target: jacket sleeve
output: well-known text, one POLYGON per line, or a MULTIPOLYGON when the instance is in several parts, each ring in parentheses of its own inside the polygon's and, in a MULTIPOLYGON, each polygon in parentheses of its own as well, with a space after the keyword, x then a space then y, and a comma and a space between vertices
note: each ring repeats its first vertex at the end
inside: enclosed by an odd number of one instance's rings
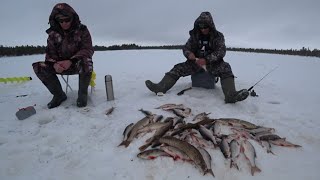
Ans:
POLYGON ((184 56, 188 59, 190 53, 192 53, 196 54, 196 44, 194 39, 191 35, 190 37, 186 43, 183 47, 182 49, 183 51, 184 56))
POLYGON ((45 56, 45 63, 49 65, 52 65, 59 59, 57 50, 54 44, 55 44, 55 36, 54 38, 55 34, 54 33, 50 33, 48 36, 47 40, 47 44, 45 52, 46 53, 45 56))
POLYGON ((215 47, 213 51, 205 57, 205 58, 209 64, 214 64, 223 60, 223 58, 226 54, 226 49, 224 37, 222 33, 218 33, 218 37, 214 39, 214 47, 215 47))
POLYGON ((84 64, 92 64, 92 57, 94 53, 94 50, 92 44, 92 39, 89 30, 85 27, 83 27, 81 35, 81 41, 79 45, 79 51, 76 52, 70 59, 73 61, 79 61, 84 64))

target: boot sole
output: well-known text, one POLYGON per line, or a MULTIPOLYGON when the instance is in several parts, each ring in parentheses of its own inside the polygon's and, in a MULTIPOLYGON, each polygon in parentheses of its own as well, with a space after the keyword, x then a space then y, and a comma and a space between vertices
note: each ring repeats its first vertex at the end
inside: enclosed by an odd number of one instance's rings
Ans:
POLYGON ((242 101, 246 99, 249 95, 249 93, 246 89, 242 89, 244 90, 239 91, 236 97, 236 101, 242 101))

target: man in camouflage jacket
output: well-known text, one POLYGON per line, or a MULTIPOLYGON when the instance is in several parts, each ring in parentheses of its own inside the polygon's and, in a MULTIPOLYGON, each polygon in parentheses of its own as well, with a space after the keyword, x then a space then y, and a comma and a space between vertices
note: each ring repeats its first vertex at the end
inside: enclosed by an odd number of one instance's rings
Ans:
POLYGON ((63 91, 59 80, 56 74, 68 75, 79 74, 79 87, 77 103, 77 107, 85 107, 87 104, 88 87, 90 82, 93 69, 92 57, 94 53, 91 36, 86 26, 81 23, 78 15, 72 7, 65 3, 60 3, 55 5, 50 15, 49 20, 50 28, 46 31, 48 34, 47 44, 45 57, 45 61, 37 62, 32 64, 35 73, 38 77, 53 95, 53 99, 47 105, 49 109, 59 106, 64 101, 68 98, 63 91))
POLYGON ((184 62, 175 65, 170 71, 166 73, 162 80, 158 84, 151 82, 149 79, 145 82, 148 89, 153 92, 158 93, 166 93, 176 82, 180 77, 188 76, 197 72, 202 69, 206 69, 217 77, 220 77, 222 89, 224 93, 226 103, 234 103, 238 101, 242 101, 248 97, 249 93, 245 88, 237 92, 235 89, 234 76, 230 64, 224 61, 224 57, 226 53, 226 49, 224 37, 222 33, 217 30, 214 24, 213 19, 210 12, 202 12, 199 17, 195 20, 193 29, 189 31, 190 37, 183 48, 183 54, 188 59, 184 62))

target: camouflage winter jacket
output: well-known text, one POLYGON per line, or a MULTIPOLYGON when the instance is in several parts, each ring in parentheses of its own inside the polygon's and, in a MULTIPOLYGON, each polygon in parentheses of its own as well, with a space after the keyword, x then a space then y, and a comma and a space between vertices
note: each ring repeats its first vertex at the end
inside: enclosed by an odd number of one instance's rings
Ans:
POLYGON ((196 57, 202 57, 206 59, 206 64, 210 66, 213 66, 218 63, 222 61, 226 53, 226 49, 224 37, 222 33, 216 30, 213 20, 212 16, 211 16, 210 12, 202 12, 199 17, 195 20, 193 29, 189 31, 190 37, 183 48, 183 53, 186 58, 188 58, 188 56, 191 52, 195 54, 196 57), (199 27, 199 23, 201 23, 202 22, 206 22, 209 26, 210 30, 208 40, 206 46, 204 55, 200 55, 204 52, 200 51, 202 50, 204 45, 201 39, 201 33, 199 27))
POLYGON ((57 61, 66 60, 70 60, 74 63, 81 64, 85 71, 92 71, 92 57, 94 53, 91 36, 86 26, 80 23, 79 17, 72 7, 65 3, 58 3, 53 9, 49 18, 50 28, 46 31, 48 34, 45 62, 48 64, 52 64, 57 61), (59 24, 55 18, 57 14, 61 14, 71 16, 73 19, 72 24, 70 28, 67 32, 62 30, 59 24))

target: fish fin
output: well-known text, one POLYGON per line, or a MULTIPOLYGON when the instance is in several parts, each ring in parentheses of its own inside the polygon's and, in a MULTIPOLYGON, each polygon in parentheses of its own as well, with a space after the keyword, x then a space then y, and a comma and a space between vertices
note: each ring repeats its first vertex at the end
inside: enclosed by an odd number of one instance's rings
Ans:
POLYGON ((128 141, 126 140, 122 142, 117 146, 122 146, 125 145, 123 146, 128 147, 131 142, 132 141, 128 141))
POLYGON ((252 167, 251 168, 251 172, 252 176, 253 176, 255 172, 261 172, 261 169, 260 169, 256 166, 252 167))

